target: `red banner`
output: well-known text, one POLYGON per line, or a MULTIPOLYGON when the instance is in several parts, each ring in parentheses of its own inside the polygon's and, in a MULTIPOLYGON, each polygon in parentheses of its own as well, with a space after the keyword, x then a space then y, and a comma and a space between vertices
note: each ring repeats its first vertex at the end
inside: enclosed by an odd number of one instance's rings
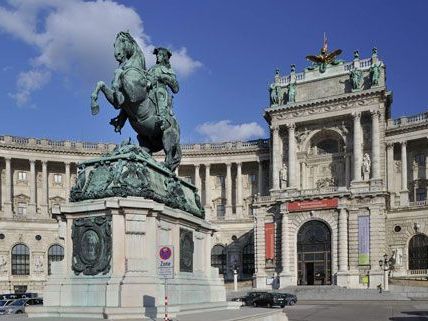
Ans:
POLYGON ((332 199, 313 200, 305 201, 296 201, 288 203, 287 207, 289 212, 303 211, 308 210, 316 209, 335 208, 338 206, 338 198, 334 198, 332 199))
POLYGON ((268 260, 274 260, 274 238, 275 234, 274 227, 274 223, 265 223, 265 259, 268 260))

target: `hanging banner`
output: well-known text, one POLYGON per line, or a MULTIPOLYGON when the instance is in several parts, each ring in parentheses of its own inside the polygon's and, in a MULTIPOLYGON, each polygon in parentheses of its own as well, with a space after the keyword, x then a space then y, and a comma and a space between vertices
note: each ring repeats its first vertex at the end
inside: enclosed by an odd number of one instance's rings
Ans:
POLYGON ((370 255, 370 216, 359 216, 358 219, 358 265, 370 265, 369 253, 370 255))
POLYGON ((274 259, 274 238, 275 234, 274 229, 274 223, 265 223, 265 257, 266 261, 270 260, 271 261, 275 260, 274 259))
POLYGON ((288 203, 287 206, 289 212, 293 212, 310 210, 317 209, 336 208, 338 205, 338 198, 333 198, 331 199, 312 200, 302 201, 296 201, 288 203))

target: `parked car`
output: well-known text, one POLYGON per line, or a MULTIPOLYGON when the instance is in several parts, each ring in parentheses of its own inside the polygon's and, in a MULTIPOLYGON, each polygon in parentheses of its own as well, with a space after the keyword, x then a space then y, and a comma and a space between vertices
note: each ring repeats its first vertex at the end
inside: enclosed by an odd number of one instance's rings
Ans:
POLYGON ((285 304, 291 306, 296 304, 297 302, 297 296, 295 294, 283 293, 277 293, 280 295, 284 297, 285 297, 287 304, 285 304))
POLYGON ((5 300, 0 300, 0 308, 8 305, 14 301, 14 299, 3 299, 5 300))
POLYGON ((269 308, 275 306, 279 306, 282 308, 286 306, 287 305, 293 305, 297 302, 297 298, 295 295, 284 293, 263 293, 255 298, 252 302, 253 307, 264 306, 269 308))
POLYGON ((255 299, 262 294, 268 293, 269 292, 257 291, 251 291, 253 292, 248 292, 245 296, 238 298, 234 301, 240 301, 244 304, 243 305, 249 306, 253 305, 253 303, 254 299, 255 299))
POLYGON ((20 314, 25 312, 25 307, 31 305, 39 305, 43 304, 43 299, 41 298, 21 298, 23 299, 18 299, 13 301, 13 302, 6 306, 0 308, 0 315, 9 314, 20 314))

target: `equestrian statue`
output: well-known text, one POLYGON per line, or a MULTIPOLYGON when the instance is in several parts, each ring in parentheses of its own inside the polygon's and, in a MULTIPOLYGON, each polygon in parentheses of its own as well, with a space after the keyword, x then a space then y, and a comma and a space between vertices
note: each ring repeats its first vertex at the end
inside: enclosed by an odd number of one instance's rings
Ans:
POLYGON ((156 56, 156 65, 146 70, 145 58, 141 49, 129 32, 119 32, 114 43, 114 55, 119 64, 114 73, 111 89, 102 81, 98 82, 91 96, 91 110, 93 115, 99 114, 99 106, 97 101, 99 92, 103 93, 108 101, 114 108, 119 110, 118 116, 109 121, 115 131, 120 133, 127 119, 136 132, 140 147, 146 152, 150 154, 163 150, 165 154, 164 166, 172 172, 178 167, 182 154, 180 144, 180 129, 172 109, 172 94, 178 93, 179 87, 175 73, 172 69, 170 62, 171 52, 165 48, 156 48, 153 52, 156 56))

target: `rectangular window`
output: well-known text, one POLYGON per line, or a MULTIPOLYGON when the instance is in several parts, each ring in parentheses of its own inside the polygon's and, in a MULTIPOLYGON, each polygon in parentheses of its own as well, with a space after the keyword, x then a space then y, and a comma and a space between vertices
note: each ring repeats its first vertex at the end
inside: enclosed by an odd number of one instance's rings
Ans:
POLYGON ((415 161, 418 165, 419 166, 425 166, 426 162, 426 158, 425 154, 418 154, 416 155, 415 156, 415 161))
POLYGON ((185 176, 181 178, 183 179, 183 180, 191 184, 192 184, 192 177, 190 176, 185 176))
POLYGON ((426 188, 417 188, 416 191, 416 201, 425 201, 426 199, 427 193, 426 188))
POLYGON ((60 174, 54 174, 54 180, 55 184, 62 184, 62 175, 60 174))
POLYGON ((18 180, 21 181, 26 181, 27 179, 27 172, 21 171, 19 172, 18 173, 18 180))
POLYGON ((217 176, 216 179, 217 177, 216 182, 217 186, 225 187, 225 177, 223 176, 217 176))
POLYGON ((17 205, 17 214, 21 216, 25 216, 26 214, 27 204, 25 203, 19 202, 17 205))
POLYGON ((255 174, 252 174, 248 175, 248 178, 251 185, 253 185, 257 183, 257 176, 255 174))
POLYGON ((217 218, 221 219, 224 218, 225 214, 225 206, 222 204, 218 204, 217 207, 217 218))

